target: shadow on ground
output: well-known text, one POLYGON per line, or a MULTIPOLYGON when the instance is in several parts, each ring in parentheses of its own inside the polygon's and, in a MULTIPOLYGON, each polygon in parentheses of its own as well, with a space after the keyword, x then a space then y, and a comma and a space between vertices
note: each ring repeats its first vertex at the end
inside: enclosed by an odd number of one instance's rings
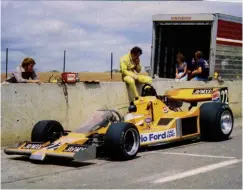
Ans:
MULTIPOLYGON (((199 138, 195 138, 197 139, 191 139, 169 143, 167 144, 162 144, 154 146, 146 147, 141 147, 139 152, 148 152, 158 150, 165 150, 170 148, 177 149, 184 147, 185 145, 187 146, 191 146, 204 143, 221 143, 222 141, 222 140, 203 140, 199 138)), ((224 140, 223 141, 227 141, 233 139, 233 137, 229 137, 228 139, 224 140)))
POLYGON ((37 164, 42 165, 40 164, 51 165, 55 165, 62 166, 75 167, 75 168, 88 166, 96 164, 97 163, 87 162, 77 162, 69 159, 57 158, 46 158, 46 160, 42 161, 38 161, 30 160, 28 156, 21 156, 17 157, 11 158, 8 159, 22 161, 28 162, 33 164, 37 164))
MULTIPOLYGON (((80 162, 68 159, 62 158, 56 158, 48 157, 43 161, 38 161, 30 160, 28 156, 17 156, 19 157, 9 158, 9 159, 21 161, 29 162, 33 164, 44 164, 64 166, 70 167, 74 167, 76 168, 94 165, 98 164, 96 162, 92 162, 88 161, 80 162)), ((171 148, 176 149, 183 148, 181 147, 187 146, 191 146, 203 143, 221 143, 221 141, 204 141, 199 138, 197 139, 190 139, 171 143, 158 145, 157 146, 141 147, 137 155, 133 160, 135 159, 139 159, 141 156, 138 154, 143 152, 143 153, 160 150, 166 150, 171 148)), ((118 159, 110 159, 103 154, 99 155, 95 160, 100 160, 107 161, 107 163, 112 162, 125 162, 130 160, 123 160, 125 161, 118 159)), ((233 139, 232 137, 228 137, 230 138, 224 141, 227 141, 233 139)))
POLYGON ((148 152, 158 150, 165 150, 171 148, 181 148, 181 146, 189 145, 187 146, 194 145, 200 143, 204 143, 204 141, 202 141, 199 139, 195 139, 193 140, 187 140, 175 142, 170 143, 166 144, 162 144, 154 146, 142 147, 141 147, 139 152, 148 152))

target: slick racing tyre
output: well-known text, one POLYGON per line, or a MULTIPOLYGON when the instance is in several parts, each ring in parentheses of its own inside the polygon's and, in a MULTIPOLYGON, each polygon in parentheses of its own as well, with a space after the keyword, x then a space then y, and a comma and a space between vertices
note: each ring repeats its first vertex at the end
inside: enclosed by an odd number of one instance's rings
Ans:
POLYGON ((226 104, 218 102, 209 102, 202 104, 200 107, 200 127, 202 140, 210 140, 214 141, 223 140, 227 140, 232 132, 234 124, 234 119, 233 114, 229 106, 226 104))
POLYGON ((42 120, 38 122, 37 122, 33 128, 32 130, 31 137, 31 141, 40 142, 54 141, 61 137, 61 136, 64 132, 64 130, 62 126, 58 121, 52 120, 42 120))
POLYGON ((125 123, 119 122, 121 123, 114 123, 110 125, 105 136, 104 143, 104 147, 106 155, 110 158, 116 160, 127 160, 132 159, 137 155, 140 145, 140 136, 136 126, 130 123, 125 123))

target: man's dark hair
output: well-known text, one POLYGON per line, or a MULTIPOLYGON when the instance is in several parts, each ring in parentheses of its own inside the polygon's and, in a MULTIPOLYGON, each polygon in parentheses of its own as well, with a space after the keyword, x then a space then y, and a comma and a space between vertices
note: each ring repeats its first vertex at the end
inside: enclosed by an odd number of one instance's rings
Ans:
POLYGON ((136 46, 132 48, 130 52, 131 52, 131 54, 137 55, 139 52, 140 56, 142 53, 142 49, 139 47, 136 46))
POLYGON ((196 54, 197 57, 199 58, 203 58, 203 53, 201 51, 197 51, 196 54))

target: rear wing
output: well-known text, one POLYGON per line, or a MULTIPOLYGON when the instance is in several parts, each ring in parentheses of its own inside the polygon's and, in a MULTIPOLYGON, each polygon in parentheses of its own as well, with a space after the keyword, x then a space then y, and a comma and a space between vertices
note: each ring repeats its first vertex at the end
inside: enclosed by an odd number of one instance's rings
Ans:
POLYGON ((197 102, 212 101, 221 102, 227 104, 229 104, 228 87, 208 87, 210 88, 204 87, 206 88, 184 88, 169 90, 165 93, 166 98, 189 103, 197 102))

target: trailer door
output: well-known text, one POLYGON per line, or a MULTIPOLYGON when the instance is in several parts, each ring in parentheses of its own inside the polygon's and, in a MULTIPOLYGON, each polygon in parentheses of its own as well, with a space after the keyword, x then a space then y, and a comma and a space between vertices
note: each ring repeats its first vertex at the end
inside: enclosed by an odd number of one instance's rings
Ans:
POLYGON ((199 50, 202 51, 206 60, 210 60, 210 57, 213 52, 210 52, 211 47, 212 35, 212 28, 214 19, 213 15, 209 15, 203 16, 199 15, 191 15, 183 17, 179 17, 165 15, 159 16, 154 17, 153 25, 154 29, 153 34, 152 59, 151 66, 152 70, 151 75, 157 74, 161 78, 175 78, 176 66, 177 62, 176 59, 176 55, 181 52, 185 57, 185 61, 190 69, 192 59, 194 56, 195 52, 199 50), (171 19, 173 18, 178 18, 180 20, 171 19), (179 18, 187 18, 185 20, 179 18))

